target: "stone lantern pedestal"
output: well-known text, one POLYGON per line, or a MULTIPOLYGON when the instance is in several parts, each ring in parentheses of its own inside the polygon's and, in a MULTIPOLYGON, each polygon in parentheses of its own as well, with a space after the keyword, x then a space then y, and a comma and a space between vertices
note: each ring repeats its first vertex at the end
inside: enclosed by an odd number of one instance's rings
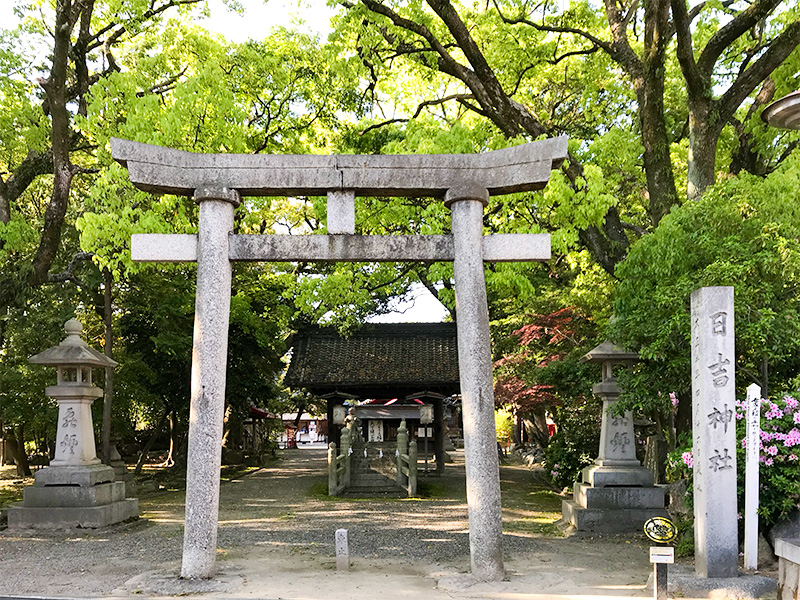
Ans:
POLYGON ((57 384, 46 388, 46 394, 58 401, 59 409, 55 456, 50 465, 36 472, 34 485, 23 490, 23 503, 8 510, 8 529, 27 529, 98 528, 138 516, 138 499, 125 497, 125 482, 115 482, 114 468, 102 464, 97 457, 90 404, 104 393, 92 384, 92 368, 115 367, 117 363, 88 346, 81 338, 82 325, 74 319, 65 324, 67 338, 58 345, 30 358, 30 363, 57 366, 57 384))
POLYGON ((649 469, 643 467, 636 457, 632 412, 628 411, 620 415, 615 415, 614 404, 622 392, 613 373, 614 365, 634 362, 639 358, 636 354, 626 352, 609 342, 604 342, 585 355, 582 361, 601 363, 603 371, 603 381, 593 386, 593 392, 603 400, 603 406, 599 454, 594 464, 585 468, 582 473, 582 481, 574 484, 573 499, 562 501, 562 522, 579 530, 603 533, 617 533, 641 531, 645 521, 654 516, 666 516, 664 490, 653 485, 653 476, 649 469))

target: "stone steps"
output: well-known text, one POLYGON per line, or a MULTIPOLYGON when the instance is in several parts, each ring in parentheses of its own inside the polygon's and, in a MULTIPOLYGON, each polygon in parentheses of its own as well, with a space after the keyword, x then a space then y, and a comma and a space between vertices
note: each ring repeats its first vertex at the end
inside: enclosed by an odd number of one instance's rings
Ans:
POLYGON ((345 497, 407 497, 407 491, 398 485, 395 480, 382 474, 368 469, 365 471, 355 471, 351 470, 351 483, 341 495, 345 497))

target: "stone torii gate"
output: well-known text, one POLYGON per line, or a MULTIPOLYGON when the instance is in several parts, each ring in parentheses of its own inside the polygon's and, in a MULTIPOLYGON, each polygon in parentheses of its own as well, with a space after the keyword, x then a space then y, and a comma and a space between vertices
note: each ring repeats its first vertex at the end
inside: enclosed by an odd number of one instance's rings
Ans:
POLYGON ((490 338, 483 261, 541 261, 550 259, 550 242, 548 234, 507 234, 482 236, 482 215, 490 195, 542 189, 568 152, 566 136, 480 154, 464 155, 333 155, 242 155, 198 154, 118 139, 111 139, 112 157, 128 169, 131 183, 150 193, 192 196, 199 205, 198 235, 142 234, 131 237, 132 260, 159 262, 197 261, 197 279, 192 368, 182 578, 210 578, 215 572, 220 475, 231 284, 231 261, 355 261, 360 262, 453 261, 457 310, 458 352, 462 397, 472 576, 480 580, 500 580, 504 577, 499 472, 495 427, 490 338), (442 198, 451 211, 451 235, 377 236, 355 235, 354 195, 442 198), (233 235, 234 209, 244 196, 283 196, 288 195, 327 195, 328 235, 233 235))

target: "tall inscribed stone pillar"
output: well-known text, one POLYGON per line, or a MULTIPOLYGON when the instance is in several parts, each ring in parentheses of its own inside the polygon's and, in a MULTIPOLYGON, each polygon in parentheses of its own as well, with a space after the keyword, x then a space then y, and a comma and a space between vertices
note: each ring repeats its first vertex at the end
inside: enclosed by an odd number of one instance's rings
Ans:
POLYGON ((735 412, 734 287, 704 287, 691 294, 691 338, 693 418, 693 467, 695 534, 695 569, 698 577, 736 577, 738 564, 737 490, 735 412))

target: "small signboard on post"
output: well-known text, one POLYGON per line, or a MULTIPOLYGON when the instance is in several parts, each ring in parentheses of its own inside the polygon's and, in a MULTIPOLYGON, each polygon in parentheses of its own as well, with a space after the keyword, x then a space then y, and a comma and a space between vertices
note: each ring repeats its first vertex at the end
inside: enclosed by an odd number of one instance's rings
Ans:
MULTIPOLYGON (((649 548, 650 561, 653 565, 653 587, 655 600, 666 600, 668 585, 668 564, 674 564, 674 548, 670 546, 655 546, 649 548)), ((651 541, 662 544, 670 543, 677 538, 677 528, 671 520, 663 517, 654 517, 645 521, 644 528, 645 534, 651 541)))
POLYGON ((757 569, 758 561, 758 517, 757 513, 759 501, 759 477, 761 388, 756 384, 752 384, 747 388, 746 405, 746 453, 744 533, 744 568, 752 570, 757 569))
POLYGON ((667 547, 657 546, 649 548, 650 558, 650 562, 654 564, 674 564, 674 547, 667 547))

